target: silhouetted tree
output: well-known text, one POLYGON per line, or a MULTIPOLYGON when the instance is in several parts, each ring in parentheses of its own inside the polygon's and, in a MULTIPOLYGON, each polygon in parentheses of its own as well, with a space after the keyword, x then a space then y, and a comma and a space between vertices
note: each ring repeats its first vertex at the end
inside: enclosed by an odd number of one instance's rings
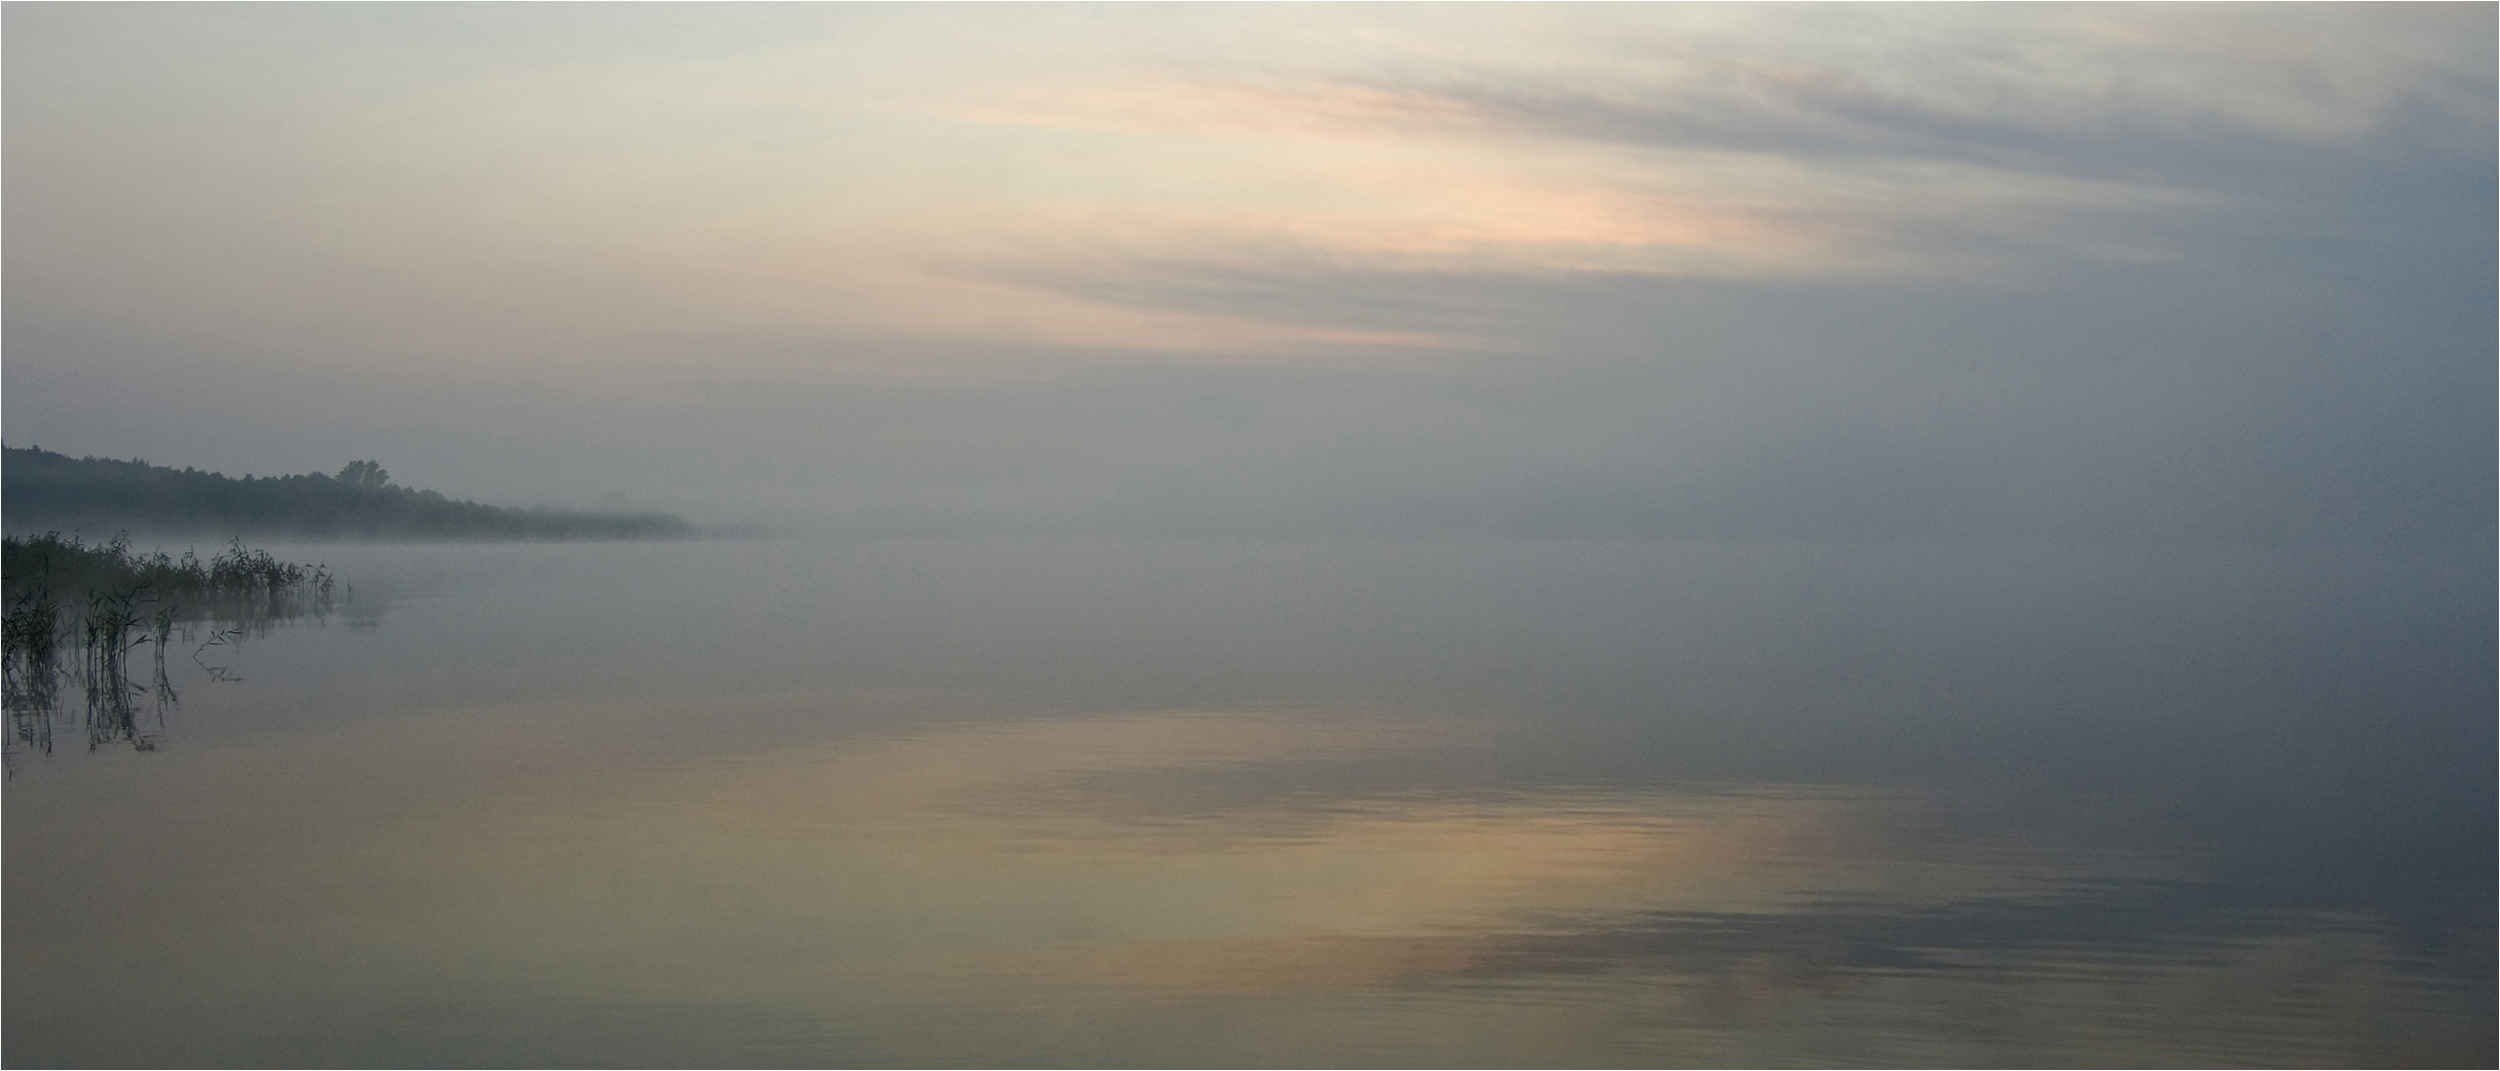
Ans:
POLYGON ((348 463, 336 478, 352 487, 373 490, 378 490, 389 486, 389 475, 377 462, 369 460, 359 460, 348 463))
POLYGON ((8 527, 12 532, 141 530, 286 535, 317 538, 676 538, 695 534, 691 525, 673 515, 643 512, 583 512, 494 507, 390 484, 388 472, 372 460, 356 460, 332 475, 318 474, 232 479, 213 473, 94 458, 73 459, 38 449, 0 448, 8 527))

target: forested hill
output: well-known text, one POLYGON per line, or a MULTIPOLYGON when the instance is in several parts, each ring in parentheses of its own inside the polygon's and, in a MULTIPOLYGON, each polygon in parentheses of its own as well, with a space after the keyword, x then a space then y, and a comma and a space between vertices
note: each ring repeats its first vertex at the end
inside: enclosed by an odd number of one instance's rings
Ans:
POLYGON ((36 448, 0 448, 0 520, 11 533, 63 532, 102 537, 117 531, 225 536, 376 539, 660 539, 693 536, 695 529, 680 517, 659 513, 612 513, 495 507, 394 485, 378 463, 355 461, 335 475, 314 474, 234 479, 220 474, 91 457, 75 459, 36 448))

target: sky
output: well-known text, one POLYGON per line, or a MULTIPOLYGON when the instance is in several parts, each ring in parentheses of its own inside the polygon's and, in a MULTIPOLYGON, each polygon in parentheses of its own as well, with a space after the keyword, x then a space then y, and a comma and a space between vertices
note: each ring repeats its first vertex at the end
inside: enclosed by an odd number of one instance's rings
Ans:
POLYGON ((0 432, 9 444, 263 476, 380 460, 400 483, 502 504, 596 505, 609 491, 698 520, 810 535, 1099 534, 1153 538, 1500 538, 2489 543, 2495 530, 2496 9, 2489 5, 10 5, 0 11, 0 432))

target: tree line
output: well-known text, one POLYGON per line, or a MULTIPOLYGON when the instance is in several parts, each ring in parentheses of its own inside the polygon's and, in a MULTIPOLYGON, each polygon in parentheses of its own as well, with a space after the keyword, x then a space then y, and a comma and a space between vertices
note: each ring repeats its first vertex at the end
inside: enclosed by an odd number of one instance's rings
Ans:
POLYGON ((338 473, 232 478, 216 473, 92 457, 76 458, 31 447, 0 449, 0 520, 11 531, 199 533, 232 536, 338 539, 662 539, 694 536, 693 525, 665 512, 613 513, 491 506, 394 484, 378 462, 353 460, 338 473))

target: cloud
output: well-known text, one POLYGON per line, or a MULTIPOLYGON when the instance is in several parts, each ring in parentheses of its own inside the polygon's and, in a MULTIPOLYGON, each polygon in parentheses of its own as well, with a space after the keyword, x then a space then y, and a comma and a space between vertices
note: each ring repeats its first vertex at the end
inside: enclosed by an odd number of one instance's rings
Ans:
POLYGON ((952 8, 567 14, 533 10, 9 12, 7 262, 11 432, 51 446, 266 471, 324 471, 373 455, 414 476, 443 457, 446 491, 527 500, 582 482, 678 509, 749 507, 873 530, 1127 526, 1143 531, 1862 532, 1891 523, 2041 532, 2088 517, 2102 530, 2471 531, 2489 416, 2457 408, 2487 380, 2493 79, 2484 9, 1684 8, 1021 10, 973 19, 952 8), (423 421, 326 417, 338 399, 428 398, 423 421), (1235 397, 1257 419, 1229 430, 1176 418, 1195 397, 1235 397), (527 479, 492 461, 547 437, 548 475, 527 479), (677 502, 634 472, 670 472, 677 502))
MULTIPOLYGON (((177 293, 167 313, 197 323, 395 319, 384 333, 449 357, 497 337, 532 337, 533 360, 630 353, 634 335, 683 331, 1034 343, 1155 353, 1369 360, 1387 350, 1481 350, 1484 338, 1412 328, 1382 334, 1296 318, 1289 309, 1187 310, 1097 299, 1143 272, 1194 261, 1229 271, 2005 281, 2072 260, 2133 262, 2179 255, 2176 236, 2233 199, 2213 183, 2074 166, 2126 129, 2204 136, 2194 117, 2271 138, 2357 137, 2404 99, 2454 101, 2455 57, 2402 79, 2387 53, 2420 59, 2422 33, 2378 34, 2376 50, 2308 58, 2335 91, 2269 110, 2274 69, 2210 40, 2148 62, 2127 20, 1905 14, 1880 19, 1818 10, 1805 17, 1536 18, 1500 53, 1461 48, 1431 21, 1333 12, 1282 30, 1291 43, 1340 32, 1358 44, 1290 61, 1250 54, 1178 70, 1208 39, 1179 48, 1149 19, 1078 47, 1050 17, 1030 29, 1100 63, 1075 64, 940 20, 863 27, 920 47, 951 47, 917 76, 821 26, 783 40, 663 51, 646 35, 627 46, 483 49, 420 32, 402 46, 356 36, 353 20, 208 22, 227 47, 276 48, 274 65, 231 76, 182 61, 131 79, 198 99, 147 107, 192 112, 189 135, 33 88, 12 112, 22 204, 11 242, 34 285, 82 259, 102 231, 127 281, 177 293), (282 43, 309 33, 350 40, 384 77, 362 76, 282 43)), ((2251 36, 2287 48, 2316 31, 2251 36)), ((40 53, 22 83, 61 69, 40 53)))

